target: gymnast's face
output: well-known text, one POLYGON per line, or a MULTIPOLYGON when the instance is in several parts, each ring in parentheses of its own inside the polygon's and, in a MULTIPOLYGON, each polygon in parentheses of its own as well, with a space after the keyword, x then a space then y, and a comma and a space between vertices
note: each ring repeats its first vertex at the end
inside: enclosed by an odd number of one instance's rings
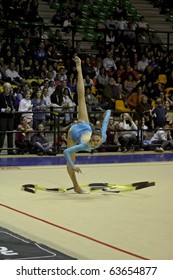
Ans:
POLYGON ((92 134, 90 141, 90 147, 94 147, 99 145, 101 143, 102 139, 103 138, 99 135, 92 134))

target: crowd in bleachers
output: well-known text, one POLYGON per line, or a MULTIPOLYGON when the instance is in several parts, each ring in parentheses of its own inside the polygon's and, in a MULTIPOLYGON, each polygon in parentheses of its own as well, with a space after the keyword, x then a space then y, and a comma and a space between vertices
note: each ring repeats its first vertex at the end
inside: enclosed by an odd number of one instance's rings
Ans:
POLYGON ((167 51, 163 48, 160 40, 155 31, 149 35, 149 27, 142 16, 138 22, 131 20, 127 23, 128 12, 122 0, 116 10, 116 22, 115 13, 111 13, 104 21, 104 28, 96 43, 98 53, 94 55, 85 52, 78 40, 74 47, 71 39, 62 40, 61 32, 69 33, 71 28, 64 30, 64 21, 70 17, 76 30, 79 23, 79 8, 75 13, 76 2, 69 2, 58 15, 61 22, 55 33, 44 33, 45 29, 39 25, 29 26, 26 33, 26 26, 22 24, 24 20, 30 22, 43 21, 38 12, 38 1, 31 0, 11 1, 11 8, 7 9, 5 0, 3 3, 2 16, 1 20, 4 25, 4 31, 0 51, 0 150, 3 149, 6 131, 16 130, 17 134, 7 133, 7 150, 9 154, 13 154, 16 147, 22 154, 29 151, 40 154, 53 154, 53 146, 46 137, 45 129, 49 129, 52 123, 52 112, 61 117, 60 137, 54 145, 66 147, 66 131, 76 118, 77 112, 76 68, 72 58, 76 53, 82 58, 82 67, 86 97, 86 102, 92 126, 100 126, 102 112, 107 109, 112 109, 112 115, 107 133, 107 143, 98 150, 124 151, 138 149, 142 150, 155 149, 161 153, 166 148, 173 148, 171 135, 172 131, 173 116, 171 111, 173 107, 173 51, 167 51), (16 21, 16 12, 21 24, 17 24, 10 30, 5 23, 16 21), (30 19, 29 14, 35 17, 30 19))

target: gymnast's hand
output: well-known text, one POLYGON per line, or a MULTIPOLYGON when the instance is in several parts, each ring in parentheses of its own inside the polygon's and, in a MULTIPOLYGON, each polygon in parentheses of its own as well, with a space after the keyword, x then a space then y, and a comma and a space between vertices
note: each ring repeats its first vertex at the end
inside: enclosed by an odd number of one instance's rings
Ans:
POLYGON ((79 167, 75 167, 74 166, 73 171, 78 173, 82 173, 81 169, 79 167))
POLYGON ((81 70, 81 59, 79 57, 75 56, 76 57, 72 60, 74 60, 76 64, 76 68, 78 72, 79 71, 81 70))

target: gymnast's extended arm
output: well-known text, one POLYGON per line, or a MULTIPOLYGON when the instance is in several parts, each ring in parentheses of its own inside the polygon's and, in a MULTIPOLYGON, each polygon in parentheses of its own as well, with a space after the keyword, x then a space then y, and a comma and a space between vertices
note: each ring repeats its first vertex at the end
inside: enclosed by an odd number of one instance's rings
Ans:
POLYGON ((103 144, 106 140, 107 136, 106 131, 107 133, 107 128, 108 126, 111 113, 111 110, 107 110, 106 113, 105 117, 104 118, 101 131, 102 137, 102 142, 103 144))
POLYGON ((71 158, 70 154, 72 153, 76 153, 80 151, 91 151, 91 150, 88 145, 84 142, 81 143, 76 145, 68 148, 64 150, 64 155, 67 162, 69 166, 73 169, 75 169, 75 165, 71 158))

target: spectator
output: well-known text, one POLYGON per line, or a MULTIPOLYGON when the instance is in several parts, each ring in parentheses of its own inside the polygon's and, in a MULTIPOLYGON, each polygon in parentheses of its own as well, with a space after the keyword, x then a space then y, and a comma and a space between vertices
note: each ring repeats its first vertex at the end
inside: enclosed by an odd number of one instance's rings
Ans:
POLYGON ((94 68, 91 63, 91 58, 88 56, 87 56, 83 64, 82 65, 82 69, 83 77, 86 77, 86 75, 89 75, 92 80, 94 77, 95 77, 96 73, 94 68))
POLYGON ((115 36, 113 30, 111 30, 107 33, 106 38, 106 45, 109 46, 110 46, 110 44, 115 42, 115 36))
POLYGON ((147 22, 146 22, 144 17, 142 15, 140 19, 138 22, 138 31, 139 33, 144 31, 148 31, 148 26, 147 22))
POLYGON ((124 64, 122 63, 120 63, 116 66, 118 67, 116 72, 117 76, 121 77, 122 80, 122 76, 125 71, 124 66, 124 64))
POLYGON ((138 120, 139 127, 140 125, 141 127, 141 124, 142 120, 143 120, 148 128, 152 129, 152 122, 151 109, 152 109, 148 102, 148 97, 146 95, 142 95, 141 100, 142 101, 138 103, 136 107, 136 111, 137 113, 134 118, 138 120))
POLYGON ((47 137, 45 133, 45 128, 43 124, 41 123, 37 126, 38 132, 34 133, 31 138, 31 141, 32 145, 36 151, 37 155, 41 156, 46 155, 54 155, 56 154, 52 152, 52 144, 49 142, 47 137))
POLYGON ((0 85, 4 83, 5 77, 3 71, 3 62, 0 61, 0 85))
POLYGON ((109 145, 115 145, 115 141, 116 129, 116 123, 114 119, 114 117, 110 117, 108 126, 107 131, 107 139, 106 144, 109 145))
POLYGON ((150 141, 151 143, 151 145, 155 145, 156 146, 155 151, 158 152, 164 152, 164 149, 167 147, 171 147, 169 148, 173 149, 173 143, 171 135, 169 128, 169 124, 167 124, 162 128, 163 127, 159 127, 153 136, 150 141))
POLYGON ((121 151, 127 152, 129 149, 134 150, 134 145, 136 144, 137 140, 136 132, 138 128, 137 127, 130 115, 127 113, 125 113, 120 115, 120 121, 118 125, 119 125, 119 133, 118 140, 121 146, 121 151))
POLYGON ((29 89, 27 89, 24 93, 24 95, 22 99, 20 100, 19 105, 18 111, 21 112, 22 112, 22 117, 25 117, 27 120, 28 124, 32 127, 33 123, 33 113, 31 113, 32 111, 33 105, 31 103, 31 93, 29 89))
POLYGON ((138 41, 141 53, 142 52, 144 52, 145 48, 149 45, 150 41, 149 37, 146 31, 144 31, 140 33, 138 37, 138 41))
POLYGON ((106 24, 107 29, 112 30, 116 30, 117 28, 117 21, 113 18, 113 14, 110 14, 107 20, 106 21, 105 26, 106 24))
POLYGON ((87 107, 88 112, 95 111, 102 111, 101 105, 100 105, 98 100, 91 92, 91 87, 87 86, 86 88, 85 86, 85 99, 87 107))
POLYGON ((22 117, 21 118, 20 123, 17 127, 17 132, 15 136, 15 145, 19 150, 18 154, 19 153, 23 154, 29 152, 29 148, 30 150, 32 146, 30 140, 29 133, 32 132, 33 129, 32 128, 28 123, 28 119, 24 116, 22 117))
POLYGON ((139 142, 140 148, 140 150, 145 150, 142 148, 145 148, 145 143, 148 142, 148 134, 147 136, 148 127, 145 123, 145 119, 143 116, 141 120, 139 123, 137 119, 135 122, 135 124, 136 124, 138 128, 138 132, 136 134, 139 142))
POLYGON ((142 87, 142 91, 145 92, 146 92, 147 88, 147 78, 145 74, 141 74, 143 75, 140 77, 140 79, 137 84, 139 86, 137 87, 142 87))
POLYGON ((104 67, 102 66, 99 71, 99 73, 97 77, 97 81, 96 86, 98 89, 100 94, 100 91, 102 91, 104 87, 107 83, 109 79, 108 74, 107 76, 106 71, 104 67))
POLYGON ((138 86, 140 87, 137 87, 135 88, 127 99, 127 104, 129 107, 129 108, 133 110, 134 108, 135 110, 137 106, 141 101, 143 93, 142 88, 143 87, 138 86))
POLYGON ((50 81, 48 87, 48 96, 50 97, 55 90, 55 88, 56 90, 55 81, 50 81))
POLYGON ((108 83, 104 86, 103 90, 102 99, 102 104, 104 104, 104 108, 109 109, 107 108, 111 109, 115 109, 115 101, 118 99, 120 99, 119 92, 114 79, 113 77, 110 77, 108 83))
POLYGON ((128 79, 129 75, 131 75, 134 81, 135 77, 133 71, 133 70, 129 64, 127 64, 125 69, 126 70, 122 71, 121 77, 123 85, 124 83, 124 81, 128 79))
POLYGON ((145 70, 144 73, 144 74, 146 77, 147 84, 149 82, 150 82, 154 83, 155 82, 158 75, 157 74, 157 69, 155 72, 155 67, 153 70, 152 67, 149 65, 148 65, 145 70))
MULTIPOLYGON (((61 106, 60 103, 62 100, 62 98, 60 101, 61 95, 60 97, 61 89, 59 86, 57 86, 54 91, 51 95, 50 97, 51 103, 57 105, 57 107, 60 107, 61 107, 61 106)), ((60 112, 61 110, 61 108, 60 108, 60 112)))
POLYGON ((115 14, 116 18, 120 19, 122 16, 125 20, 127 17, 127 10, 125 4, 124 5, 123 1, 120 1, 116 3, 116 5, 115 14))
POLYGON ((55 86, 61 87, 62 85, 61 76, 62 75, 58 72, 55 79, 55 86))
POLYGON ((117 25, 117 29, 123 30, 124 31, 127 27, 127 22, 125 21, 123 16, 122 15, 118 21, 117 25))
POLYGON ((121 82, 121 78, 119 75, 116 80, 115 85, 117 86, 119 97, 122 98, 126 103, 126 95, 124 90, 123 89, 122 80, 121 82))
POLYGON ((65 19, 63 23, 63 30, 66 34, 67 36, 72 30, 72 26, 73 28, 72 24, 72 20, 69 16, 69 18, 65 19))
POLYGON ((65 113, 64 116, 65 120, 64 118, 64 125, 68 125, 68 124, 73 122, 74 117, 73 112, 75 111, 76 105, 73 101, 71 95, 69 88, 65 87, 62 91, 61 104, 61 105, 63 108, 63 113, 65 113))
POLYGON ((141 73, 143 73, 148 65, 149 65, 149 61, 143 53, 141 60, 138 61, 137 66, 137 70, 141 73))
POLYGON ((130 44, 131 46, 134 42, 135 44, 136 38, 136 31, 135 33, 136 29, 136 25, 132 25, 134 24, 131 22, 129 22, 124 31, 124 40, 129 42, 130 40, 130 44))
POLYGON ((32 98, 31 102, 33 106, 33 128, 36 129, 40 123, 44 125, 46 120, 46 112, 45 114, 46 108, 46 102, 43 97, 43 92, 38 88, 36 88, 35 91, 33 99, 32 98))
POLYGON ((157 60, 154 55, 152 55, 150 61, 149 60, 149 65, 154 72, 155 72, 158 77, 159 73, 159 65, 157 60))
POLYGON ((74 73, 70 73, 72 74, 69 74, 66 84, 66 85, 70 90, 72 98, 73 96, 76 92, 77 91, 76 86, 76 79, 74 75, 74 73))
POLYGON ((123 87, 126 97, 128 97, 134 89, 136 86, 136 81, 134 80, 132 75, 130 73, 127 78, 124 82, 124 86, 123 87))
POLYGON ((34 64, 33 59, 29 58, 30 59, 27 59, 24 61, 23 72, 24 79, 26 80, 35 78, 34 73, 34 64))
POLYGON ((45 64, 41 64, 38 70, 38 79, 41 80, 45 80, 47 77, 47 66, 45 64))
POLYGON ((19 85, 21 83, 22 79, 22 78, 19 74, 15 69, 15 64, 14 62, 10 62, 9 67, 7 69, 4 74, 5 74, 5 76, 9 81, 11 83, 19 85))
POLYGON ((112 53, 109 51, 108 51, 105 58, 103 60, 103 66, 107 73, 109 77, 112 76, 113 76, 113 75, 117 69, 117 67, 114 60, 113 59, 112 53))
POLYGON ((155 100, 160 97, 160 93, 164 92, 164 84, 160 83, 162 82, 158 82, 153 85, 153 89, 152 98, 155 100))
POLYGON ((162 98, 157 98, 156 102, 156 106, 153 108, 152 113, 153 120, 154 126, 155 129, 159 127, 159 128, 163 128, 165 126, 166 118, 166 113, 163 102, 161 99, 162 98))
POLYGON ((161 39, 160 38, 156 32, 152 32, 150 38, 150 42, 154 48, 155 46, 160 48, 160 46, 162 43, 161 39))
POLYGON ((13 137, 14 121, 14 117, 13 112, 15 112, 15 104, 13 95, 11 93, 11 84, 9 83, 4 83, 3 87, 3 91, 0 95, 0 140, 0 154, 4 145, 5 135, 7 132, 7 145, 9 155, 13 155, 14 154, 13 149, 13 137), (8 134, 7 131, 11 131, 8 134))
POLYGON ((60 24, 60 26, 63 22, 63 18, 62 11, 58 10, 56 12, 52 17, 51 22, 55 25, 60 24))
POLYGON ((58 72, 60 75, 60 80, 62 83, 62 87, 63 85, 63 81, 65 83, 65 87, 66 85, 67 77, 66 70, 64 66, 62 66, 59 68, 59 72, 58 72))
POLYGON ((48 92, 48 88, 46 87, 45 86, 42 90, 43 96, 44 102, 45 100, 46 108, 46 112, 47 110, 46 115, 46 124, 47 124, 49 123, 51 118, 50 115, 50 109, 51 107, 55 107, 51 102, 50 96, 49 96, 48 92))
POLYGON ((21 84, 20 89, 19 87, 17 94, 16 92, 15 101, 15 109, 18 110, 19 104, 21 100, 24 96, 26 91, 29 90, 29 84, 26 82, 25 82, 21 84))
POLYGON ((35 48, 34 53, 34 59, 38 61, 40 64, 43 60, 47 60, 48 59, 48 55, 47 51, 45 47, 44 41, 43 40, 39 42, 37 47, 35 48))
POLYGON ((90 78, 89 74, 87 74, 84 79, 84 86, 87 87, 85 86, 90 87, 92 87, 94 83, 93 84, 93 79, 90 78))
POLYGON ((164 105, 166 113, 166 123, 169 123, 171 125, 173 122, 173 112, 171 110, 171 105, 170 107, 171 101, 170 103, 169 99, 167 99, 164 101, 164 105))
POLYGON ((67 149, 67 133, 66 132, 62 132, 60 135, 59 139, 56 140, 56 144, 57 150, 60 150, 62 152, 66 147, 67 149))

